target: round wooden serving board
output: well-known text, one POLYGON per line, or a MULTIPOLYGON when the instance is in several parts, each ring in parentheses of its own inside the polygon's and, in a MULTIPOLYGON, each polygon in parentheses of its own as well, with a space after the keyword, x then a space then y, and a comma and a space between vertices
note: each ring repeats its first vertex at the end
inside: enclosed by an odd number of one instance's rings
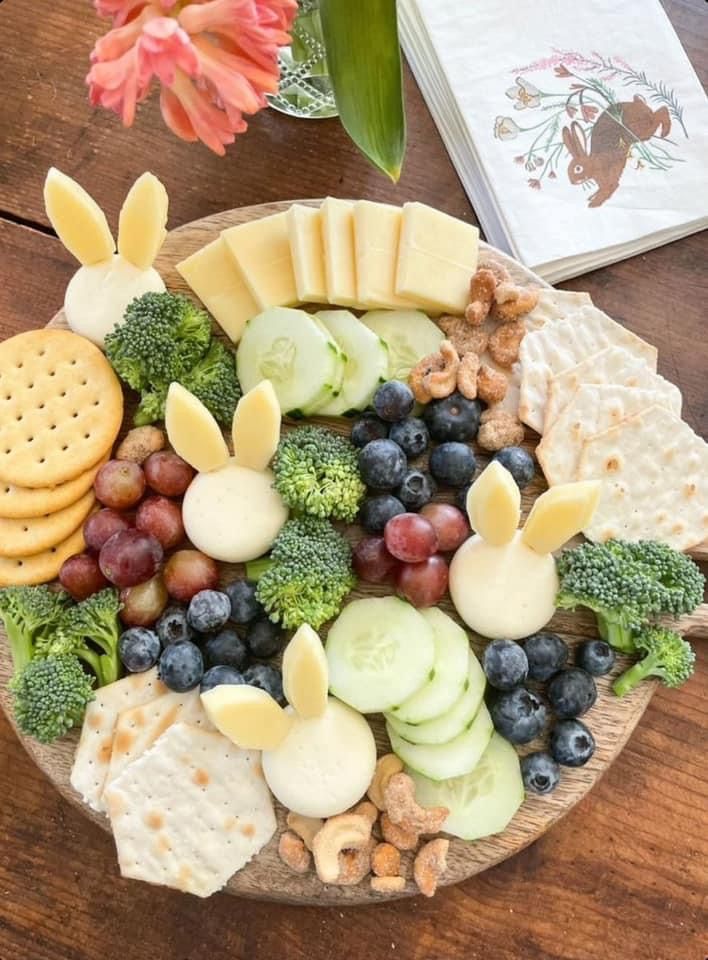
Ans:
MULTIPOLYGON (((548 798, 528 797, 504 833, 471 843, 455 839, 451 840, 447 871, 441 883, 454 885, 508 858, 538 838, 589 791, 620 752, 646 708, 656 685, 647 682, 621 701, 610 692, 611 678, 600 678, 598 701, 585 719, 597 742, 596 754, 585 767, 577 770, 564 769, 560 786, 548 798)), ((295 875, 280 861, 277 851, 278 833, 249 865, 233 876, 225 890, 236 895, 296 904, 360 904, 386 899, 371 892, 367 880, 355 887, 324 886, 312 871, 304 876, 295 875)), ((227 211, 188 224, 170 232, 155 265, 171 291, 191 292, 173 266, 217 236, 225 228, 286 210, 290 203, 270 203, 227 211)), ((79 732, 75 732, 55 744, 45 746, 18 734, 30 755, 68 801, 81 808, 88 818, 105 830, 109 830, 108 819, 84 806, 69 784, 69 775, 79 732)), ((571 644, 596 636, 593 618, 587 615, 558 612, 549 625, 571 644)), ((517 282, 547 287, 546 283, 500 251, 481 244, 481 260, 502 260, 517 282)), ((7 688, 12 666, 5 641, 0 648, 0 703, 12 722, 11 703, 7 688)), ((541 477, 523 493, 524 517, 535 498, 546 488, 541 477)), ((381 717, 370 717, 381 754, 389 749, 381 717)), ((389 591, 365 584, 356 590, 352 597, 383 594, 389 591)), ((406 862, 407 887, 401 896, 416 895, 409 856, 406 862)), ((326 424, 344 434, 349 429, 346 421, 331 420, 326 424)), ((65 326, 62 311, 51 320, 51 326, 65 326)), ((476 653, 481 654, 482 644, 474 635, 471 640, 476 653)), ((279 828, 284 828, 285 811, 278 807, 279 828)), ((455 615, 449 600, 440 605, 448 613, 455 615)), ((488 456, 477 450, 482 466, 488 456)), ((351 527, 352 540, 362 532, 351 527)), ((530 744, 524 752, 539 748, 539 744, 530 744)), ((703 633, 707 618, 700 618, 703 633)), ((619 663, 614 674, 624 667, 619 663)), ((92 842, 88 831, 87 846, 92 842)))

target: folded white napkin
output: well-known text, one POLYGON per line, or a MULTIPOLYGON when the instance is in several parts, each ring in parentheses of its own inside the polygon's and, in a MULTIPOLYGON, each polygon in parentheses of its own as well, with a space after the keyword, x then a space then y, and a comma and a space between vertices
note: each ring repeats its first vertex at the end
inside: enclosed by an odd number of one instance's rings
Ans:
POLYGON ((506 250, 553 283, 694 233, 708 226, 708 100, 669 21, 658 0, 592 0, 578 5, 564 0, 399 0, 400 34, 407 58, 490 243, 506 250))

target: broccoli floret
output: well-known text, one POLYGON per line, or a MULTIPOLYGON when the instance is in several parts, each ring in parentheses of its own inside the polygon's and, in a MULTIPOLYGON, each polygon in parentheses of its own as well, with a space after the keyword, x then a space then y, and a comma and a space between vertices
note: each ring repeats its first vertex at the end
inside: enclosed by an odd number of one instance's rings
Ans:
POLYGON ((302 517, 287 521, 274 542, 270 557, 247 564, 247 577, 257 581, 256 595, 272 621, 280 623, 284 628, 293 629, 306 623, 316 629, 339 612, 344 598, 356 584, 356 578, 352 570, 350 546, 346 539, 326 520, 312 517, 302 517))
POLYGON ((704 577, 691 559, 662 543, 651 541, 629 542, 611 539, 603 544, 587 543, 563 553, 557 561, 560 587, 556 603, 558 607, 570 610, 583 605, 595 612, 600 636, 619 651, 631 652, 635 650, 634 636, 644 625, 660 616, 676 616, 693 611, 703 599, 704 577))
POLYGON ((348 440, 322 427, 304 426, 290 432, 281 439, 273 464, 275 478, 274 485, 285 503, 296 512, 323 518, 331 517, 349 522, 354 520, 366 491, 358 466, 358 451, 348 440))
POLYGON ((167 394, 169 384, 159 384, 152 388, 148 388, 142 392, 140 400, 133 417, 133 422, 136 427, 148 425, 160 420, 164 419, 167 394))
POLYGON ((72 656, 64 655, 32 660, 11 680, 10 687, 13 694, 15 716, 19 729, 42 743, 50 743, 63 735, 81 722, 87 705, 94 698, 93 679, 84 672, 78 659, 72 656))
POLYGON ((51 637, 63 619, 67 605, 70 599, 68 594, 62 591, 52 591, 46 586, 34 587, 10 587, 0 590, 0 618, 3 622, 8 639, 15 672, 20 673, 34 656, 38 645, 47 637, 51 637))
POLYGON ((37 651, 39 656, 51 656, 72 655, 84 661, 94 672, 100 687, 118 680, 120 673, 120 662, 118 654, 118 643, 120 632, 118 617, 120 605, 118 592, 110 587, 90 596, 85 600, 67 609, 61 623, 54 633, 38 644, 37 651))
POLYGON ((658 677, 666 687, 678 687, 688 680, 694 671, 695 655, 691 646, 684 638, 674 631, 662 626, 653 626, 647 628, 635 637, 635 642, 638 652, 644 655, 642 659, 633 665, 614 682, 613 690, 617 696, 624 696, 632 690, 643 680, 648 677, 658 677))
POLYGON ((220 424, 231 425, 234 412, 241 395, 241 390, 237 377, 234 353, 217 340, 213 340, 207 353, 189 370, 183 375, 177 378, 182 385, 199 399, 209 410, 220 424))

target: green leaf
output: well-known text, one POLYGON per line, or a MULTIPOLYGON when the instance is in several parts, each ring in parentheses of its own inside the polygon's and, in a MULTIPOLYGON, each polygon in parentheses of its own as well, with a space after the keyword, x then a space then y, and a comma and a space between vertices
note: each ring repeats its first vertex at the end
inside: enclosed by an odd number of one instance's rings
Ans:
POLYGON ((331 81, 341 121, 349 136, 369 160, 395 182, 399 179, 406 146, 406 128, 403 98, 401 56, 398 36, 395 0, 320 0, 320 13, 331 81))

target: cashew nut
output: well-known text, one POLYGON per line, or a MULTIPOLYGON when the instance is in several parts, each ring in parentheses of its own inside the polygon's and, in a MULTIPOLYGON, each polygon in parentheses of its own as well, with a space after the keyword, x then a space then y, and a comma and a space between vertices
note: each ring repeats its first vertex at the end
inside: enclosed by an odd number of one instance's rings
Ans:
POLYGON ((477 393, 480 399, 489 404, 493 404, 501 402, 504 398, 507 392, 508 382, 505 375, 486 364, 482 364, 480 368, 477 377, 477 393))
POLYGON ((413 869, 414 878, 420 892, 427 897, 432 897, 436 891, 439 879, 444 873, 447 867, 446 859, 449 847, 449 839, 437 838, 423 845, 416 856, 413 869))
POLYGON ((381 830, 384 840, 390 843, 400 851, 408 851, 417 849, 419 839, 419 833, 413 830, 406 829, 405 825, 398 824, 394 824, 387 813, 383 813, 381 817, 381 830))
POLYGON ((459 356, 463 357, 466 353, 471 352, 481 355, 487 348, 489 336, 486 330, 479 327, 472 327, 463 317, 443 316, 437 320, 438 325, 446 335, 447 339, 451 341, 459 356))
POLYGON ((379 816, 379 812, 374 803, 364 800, 354 807, 350 812, 359 815, 364 816, 369 822, 373 828, 379 816))
POLYGON ((280 835, 278 847, 278 852, 281 859, 290 869, 299 874, 304 874, 310 869, 311 857, 302 838, 290 831, 285 831, 280 835))
POLYGON ((401 892, 405 889, 406 881, 403 876, 375 876, 371 878, 370 885, 373 892, 385 894, 389 894, 401 892))
POLYGON ((519 359, 519 351, 521 343, 527 331, 524 322, 518 320, 514 322, 502 323, 489 338, 488 351, 493 360, 502 367, 509 368, 519 359))
POLYGON ((539 296, 539 290, 535 288, 524 288, 510 282, 502 282, 496 287, 495 298, 496 302, 495 317, 503 323, 515 321, 521 316, 531 311, 537 304, 539 296))
POLYGON ((374 874, 379 877, 388 876, 395 876, 400 873, 401 863, 400 851, 392 844, 387 842, 381 842, 376 845, 373 850, 371 856, 371 869, 374 874))
POLYGON ((483 449, 491 452, 496 451, 508 446, 519 446, 524 440, 524 428, 520 421, 512 414, 497 405, 489 408, 483 413, 477 439, 479 446, 483 449))
POLYGON ((395 754, 391 753, 382 756, 378 758, 372 780, 367 792, 369 798, 379 810, 385 810, 384 791, 389 779, 395 774, 403 771, 403 763, 395 754))
POLYGON ((480 326, 486 319, 493 303, 497 282, 495 275, 491 270, 484 268, 479 268, 473 276, 470 283, 470 301, 465 311, 465 319, 473 326, 480 326))
POLYGON ((345 850, 340 856, 340 872, 334 883, 343 886, 359 884, 369 873, 371 852, 375 842, 372 838, 361 850, 345 850))
POLYGON ((387 814, 392 823, 403 828, 408 831, 420 834, 428 834, 437 833, 442 827, 449 813, 449 809, 443 806, 427 808, 420 806, 415 799, 415 783, 408 774, 402 772, 396 774, 390 778, 384 792, 387 814))
POLYGON ((455 390, 459 357, 457 352, 449 340, 443 340, 437 353, 431 354, 423 358, 411 371, 409 375, 409 384, 416 399, 421 403, 426 403, 433 399, 440 399, 448 396, 455 390))
POLYGON ((478 373, 480 366, 480 360, 478 355, 473 352, 467 352, 462 358, 459 365, 457 375, 457 388, 462 395, 466 398, 472 400, 477 397, 478 389, 478 373))
POLYGON ((288 812, 286 820, 287 826, 304 841, 305 846, 308 850, 312 851, 312 843, 315 835, 322 827, 324 823, 323 819, 306 817, 294 812, 288 812))
POLYGON ((323 883, 337 883, 343 865, 346 866, 352 858, 344 858, 344 864, 339 861, 345 851, 360 851, 368 846, 371 836, 372 825, 364 815, 346 813, 329 818, 313 838, 312 848, 317 874, 323 883))

